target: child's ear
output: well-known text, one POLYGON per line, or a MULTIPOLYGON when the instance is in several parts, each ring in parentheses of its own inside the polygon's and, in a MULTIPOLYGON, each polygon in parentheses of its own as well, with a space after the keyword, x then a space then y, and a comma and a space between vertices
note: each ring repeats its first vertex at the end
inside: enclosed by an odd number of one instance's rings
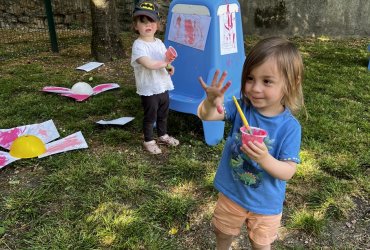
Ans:
POLYGON ((163 32, 163 23, 162 25, 161 21, 157 21, 157 31, 162 32, 163 32))
POLYGON ((132 24, 132 28, 135 32, 136 31, 138 30, 136 21, 135 23, 132 24))
POLYGON ((137 26, 137 23, 135 22, 133 23, 132 24, 132 31, 137 34, 139 34, 137 26))

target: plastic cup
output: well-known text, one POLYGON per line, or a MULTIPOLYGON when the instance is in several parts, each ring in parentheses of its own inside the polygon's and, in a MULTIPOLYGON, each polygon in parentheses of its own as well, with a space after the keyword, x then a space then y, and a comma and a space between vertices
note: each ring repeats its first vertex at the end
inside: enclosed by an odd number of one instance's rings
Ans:
POLYGON ((262 143, 264 139, 267 135, 268 134, 267 131, 263 130, 264 129, 254 127, 250 127, 252 133, 250 134, 247 129, 244 126, 240 128, 241 134, 242 132, 242 143, 244 144, 248 144, 249 141, 253 141, 252 142, 256 141, 260 143, 262 143))
POLYGON ((165 55, 168 62, 171 62, 175 60, 177 56, 177 53, 175 49, 171 46, 170 45, 165 54, 165 55))

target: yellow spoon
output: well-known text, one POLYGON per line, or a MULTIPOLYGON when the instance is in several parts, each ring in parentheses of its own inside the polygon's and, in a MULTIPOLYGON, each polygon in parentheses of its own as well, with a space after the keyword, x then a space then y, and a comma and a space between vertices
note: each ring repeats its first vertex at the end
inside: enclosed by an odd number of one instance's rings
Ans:
POLYGON ((245 127, 248 131, 249 132, 251 132, 251 130, 247 120, 242 111, 236 98, 234 97, 236 96, 232 96, 234 102, 239 113, 245 127))

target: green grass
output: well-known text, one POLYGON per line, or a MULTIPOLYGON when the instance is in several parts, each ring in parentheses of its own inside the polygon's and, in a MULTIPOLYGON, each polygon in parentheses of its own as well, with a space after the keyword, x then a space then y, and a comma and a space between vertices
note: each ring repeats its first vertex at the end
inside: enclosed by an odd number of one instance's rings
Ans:
MULTIPOLYGON (((204 143, 200 120, 195 116, 171 111, 169 118, 169 132, 181 141, 180 147, 167 149, 159 156, 152 156, 143 152, 141 126, 142 112, 139 98, 135 92, 134 76, 128 58, 109 63, 97 70, 87 73, 74 70, 78 66, 91 60, 88 36, 64 38, 63 43, 68 45, 58 54, 34 50, 41 46, 23 41, 0 45, 6 59, 0 61, 0 103, 0 128, 9 128, 53 119, 62 137, 81 130, 90 148, 55 155, 41 159, 25 159, 17 161, 0 170, 0 249, 214 249, 214 240, 209 223, 217 196, 212 183, 224 142, 212 148, 204 143), (95 96, 82 103, 54 94, 39 92, 45 86, 70 86, 79 81, 86 81, 93 85, 105 82, 118 82, 122 88, 95 96), (135 116, 134 120, 124 126, 102 126, 94 123, 101 119, 114 119, 122 116, 135 116)), ((331 233, 333 223, 343 223, 358 214, 358 222, 364 213, 361 208, 369 194, 369 112, 370 74, 367 69, 368 55, 366 51, 369 39, 328 40, 295 38, 295 42, 303 54, 305 66, 304 92, 308 119, 302 111, 298 116, 303 128, 302 161, 294 178, 289 181, 283 223, 288 234, 300 237, 315 237, 316 246, 324 246, 325 236, 331 233)), ((278 249, 306 249, 300 243, 278 240, 275 244, 278 249)), ((124 41, 129 55, 132 36, 125 34, 124 41)), ((246 51, 259 39, 246 38, 246 51)), ((345 241, 346 248, 355 247, 358 242, 345 241)), ((235 249, 244 247, 241 242, 235 249)))

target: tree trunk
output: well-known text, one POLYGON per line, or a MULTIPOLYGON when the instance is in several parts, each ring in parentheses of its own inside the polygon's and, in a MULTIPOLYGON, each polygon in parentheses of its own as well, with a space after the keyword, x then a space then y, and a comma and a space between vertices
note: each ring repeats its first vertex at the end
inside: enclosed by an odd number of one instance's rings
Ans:
POLYGON ((97 61, 101 62, 105 62, 124 57, 124 52, 122 42, 119 34, 117 18, 116 7, 116 0, 90 0, 91 15, 92 21, 92 28, 91 51, 92 55, 97 61))
POLYGON ((157 0, 157 2, 159 6, 159 10, 161 17, 161 21, 163 29, 163 33, 164 32, 166 28, 168 12, 170 3, 172 1, 168 0, 157 0))

